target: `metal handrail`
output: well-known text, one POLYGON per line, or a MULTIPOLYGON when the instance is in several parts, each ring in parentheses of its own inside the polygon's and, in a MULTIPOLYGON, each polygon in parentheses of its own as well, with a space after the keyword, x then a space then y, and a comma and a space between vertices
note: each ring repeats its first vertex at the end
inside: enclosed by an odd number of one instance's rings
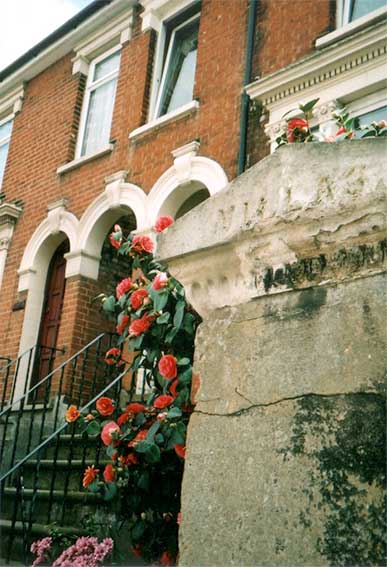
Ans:
MULTIPOLYGON (((0 483, 2 482, 21 467, 32 457, 45 447, 54 439, 59 436, 61 432, 69 426, 70 423, 64 422, 60 427, 36 447, 27 455, 21 459, 10 469, 2 476, 0 478, 0 483)), ((120 381, 126 374, 132 370, 131 366, 129 366, 120 374, 104 388, 86 404, 79 410, 81 413, 86 410, 91 406, 102 396, 106 393, 120 381)))
MULTIPOLYGON (((80 350, 74 354, 68 359, 61 364, 27 391, 21 396, 10 404, 2 411, 0 413, 0 418, 6 413, 11 410, 13 406, 18 404, 26 398, 28 399, 32 393, 41 386, 55 374, 80 355, 106 335, 106 333, 102 333, 91 341, 80 350)), ((63 349, 54 349, 59 350, 63 352, 63 349)), ((52 348, 50 347, 41 347, 44 348, 52 348)))

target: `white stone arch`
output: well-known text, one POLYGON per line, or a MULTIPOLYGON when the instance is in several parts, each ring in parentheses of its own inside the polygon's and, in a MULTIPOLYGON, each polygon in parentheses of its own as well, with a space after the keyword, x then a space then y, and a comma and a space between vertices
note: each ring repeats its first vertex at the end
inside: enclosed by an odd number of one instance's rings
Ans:
MULTIPOLYGON (((49 208, 48 216, 40 224, 34 232, 25 249, 18 272, 19 276, 18 292, 28 292, 24 312, 24 318, 19 348, 19 356, 35 345, 38 340, 47 274, 52 256, 60 244, 67 238, 69 242, 70 252, 76 247, 79 221, 73 214, 65 210, 64 202, 58 202, 49 208)), ((21 361, 18 374, 18 380, 15 385, 14 396, 17 400, 24 391, 25 380, 30 379, 27 375, 28 357, 23 357, 21 361), (27 367, 23 372, 23 363, 27 367)), ((66 278, 68 276, 66 268, 66 278)))
POLYGON ((107 233, 115 220, 130 210, 134 215, 136 222, 136 230, 142 230, 146 228, 146 195, 138 186, 123 181, 124 171, 114 176, 112 181, 106 185, 105 191, 93 201, 82 215, 79 225, 79 232, 76 250, 67 255, 69 274, 80 274, 97 280, 98 275, 101 249, 107 233))
POLYGON ((188 199, 199 187, 204 186, 208 191, 211 196, 226 187, 228 180, 223 168, 215 161, 209 158, 196 155, 199 145, 196 141, 176 150, 172 153, 174 157, 174 163, 156 182, 149 193, 147 201, 148 215, 148 226, 153 226, 160 215, 167 213, 173 216, 178 210, 184 201, 188 199))

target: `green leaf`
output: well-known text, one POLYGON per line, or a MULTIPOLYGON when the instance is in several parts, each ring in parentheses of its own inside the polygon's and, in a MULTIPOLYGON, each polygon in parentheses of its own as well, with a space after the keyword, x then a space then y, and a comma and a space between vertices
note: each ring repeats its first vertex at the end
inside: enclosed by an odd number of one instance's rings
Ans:
POLYGON ((168 322, 170 318, 170 314, 169 312, 165 312, 156 319, 156 323, 159 324, 163 324, 168 323, 168 322))
POLYGON ((157 433, 160 427, 160 422, 158 421, 156 421, 150 428, 148 432, 147 439, 147 441, 152 442, 154 439, 155 434, 157 433))
POLYGON ((161 453, 159 447, 155 444, 151 444, 148 450, 145 454, 145 458, 147 462, 151 464, 159 462, 161 457, 161 453))
POLYGON ((116 448, 111 444, 107 447, 106 452, 109 458, 111 458, 116 451, 116 448))
POLYGON ((182 412, 180 408, 174 407, 170 409, 167 414, 167 418, 170 419, 178 418, 182 416, 182 412))
POLYGON ((186 304, 184 300, 179 300, 176 305, 176 309, 174 317, 173 322, 175 328, 179 329, 182 323, 184 315, 185 306, 186 304))
POLYGON ((87 488, 87 490, 93 493, 95 493, 99 492, 99 483, 97 479, 95 479, 87 488))
POLYGON ((88 436, 94 437, 100 434, 101 428, 99 422, 95 420, 93 420, 89 422, 85 430, 88 436))
POLYGON ((184 330, 189 334, 193 334, 195 326, 196 318, 192 313, 185 313, 183 321, 182 328, 184 330))
POLYGON ((152 444, 145 440, 137 443, 136 442, 135 448, 134 446, 136 452, 142 453, 146 453, 149 449, 149 446, 152 444))
POLYGON ((160 433, 157 433, 155 436, 155 441, 158 445, 162 445, 164 442, 164 435, 160 433))
POLYGON ((138 336, 133 338, 128 341, 128 347, 129 351, 135 351, 140 349, 142 343, 144 338, 144 334, 142 334, 138 336))
POLYGON ((299 108, 305 113, 307 113, 311 111, 315 105, 319 100, 319 98, 318 98, 310 101, 304 105, 299 105, 299 108))
POLYGON ((180 383, 183 384, 188 384, 191 382, 192 376, 192 366, 190 366, 181 373, 179 373, 178 378, 180 383))
POLYGON ((110 501, 116 496, 117 492, 117 486, 115 482, 106 482, 104 488, 104 494, 103 496, 105 501, 110 501))
POLYGON ((137 483, 138 487, 147 492, 149 491, 150 483, 150 476, 148 471, 146 470, 142 472, 137 483))
POLYGON ((166 305, 168 301, 169 294, 168 291, 158 291, 160 292, 155 292, 155 296, 153 297, 154 303, 154 309, 157 311, 162 311, 166 305))
POLYGON ((174 327, 170 329, 165 336, 165 343, 170 345, 178 332, 179 329, 175 327, 174 327))
POLYGON ((140 412, 135 416, 134 423, 135 425, 140 427, 142 425, 146 422, 146 419, 143 413, 141 412, 140 412))
POLYGON ((177 361, 177 365, 180 366, 184 366, 190 363, 190 359, 186 357, 185 357, 183 358, 182 358, 177 361))
POLYGON ((134 542, 135 542, 139 541, 145 532, 146 530, 146 524, 145 522, 141 520, 136 523, 132 529, 131 534, 133 541, 134 542))
POLYGON ((116 298, 113 296, 109 296, 109 297, 104 300, 106 301, 103 301, 102 306, 104 311, 110 313, 115 313, 116 303, 116 298))

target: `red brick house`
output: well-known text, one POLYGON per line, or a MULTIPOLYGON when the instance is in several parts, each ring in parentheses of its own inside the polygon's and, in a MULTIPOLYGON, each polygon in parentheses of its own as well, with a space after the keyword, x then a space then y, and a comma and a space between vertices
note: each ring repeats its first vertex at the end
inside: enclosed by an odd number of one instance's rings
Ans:
MULTIPOLYGON (((111 281, 111 258, 104 247, 110 228, 118 221, 140 232, 149 232, 160 214, 169 214, 177 218, 224 188, 228 182, 268 154, 283 126, 282 115, 302 102, 319 97, 314 125, 328 124, 332 110, 345 103, 353 115, 369 122, 385 113, 387 105, 386 79, 387 75, 385 26, 387 11, 384 0, 97 0, 0 73, 0 316, 3 324, 0 330, 0 355, 12 361, 38 344, 66 350, 54 356, 57 365, 106 328, 106 319, 90 301, 111 281)), ((21 395, 32 376, 21 373, 12 387, 13 396, 21 395)), ((49 367, 41 362, 39 378, 54 363, 51 356, 49 367)), ((4 399, 10 395, 10 383, 4 399)))

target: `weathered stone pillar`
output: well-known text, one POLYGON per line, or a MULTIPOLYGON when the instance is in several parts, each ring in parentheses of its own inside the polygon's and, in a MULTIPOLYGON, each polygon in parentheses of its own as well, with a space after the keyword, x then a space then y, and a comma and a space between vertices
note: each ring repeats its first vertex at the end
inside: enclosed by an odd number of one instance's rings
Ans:
POLYGON ((282 148, 237 179, 224 190, 179 220, 159 241, 159 255, 168 261, 171 272, 185 285, 193 305, 204 318, 196 338, 195 367, 201 378, 196 408, 189 425, 186 464, 182 492, 182 520, 180 530, 180 566, 357 565, 384 565, 382 543, 385 515, 383 509, 385 404, 381 388, 386 340, 386 314, 384 270, 386 259, 386 141, 376 139, 332 144, 309 144, 282 148))

